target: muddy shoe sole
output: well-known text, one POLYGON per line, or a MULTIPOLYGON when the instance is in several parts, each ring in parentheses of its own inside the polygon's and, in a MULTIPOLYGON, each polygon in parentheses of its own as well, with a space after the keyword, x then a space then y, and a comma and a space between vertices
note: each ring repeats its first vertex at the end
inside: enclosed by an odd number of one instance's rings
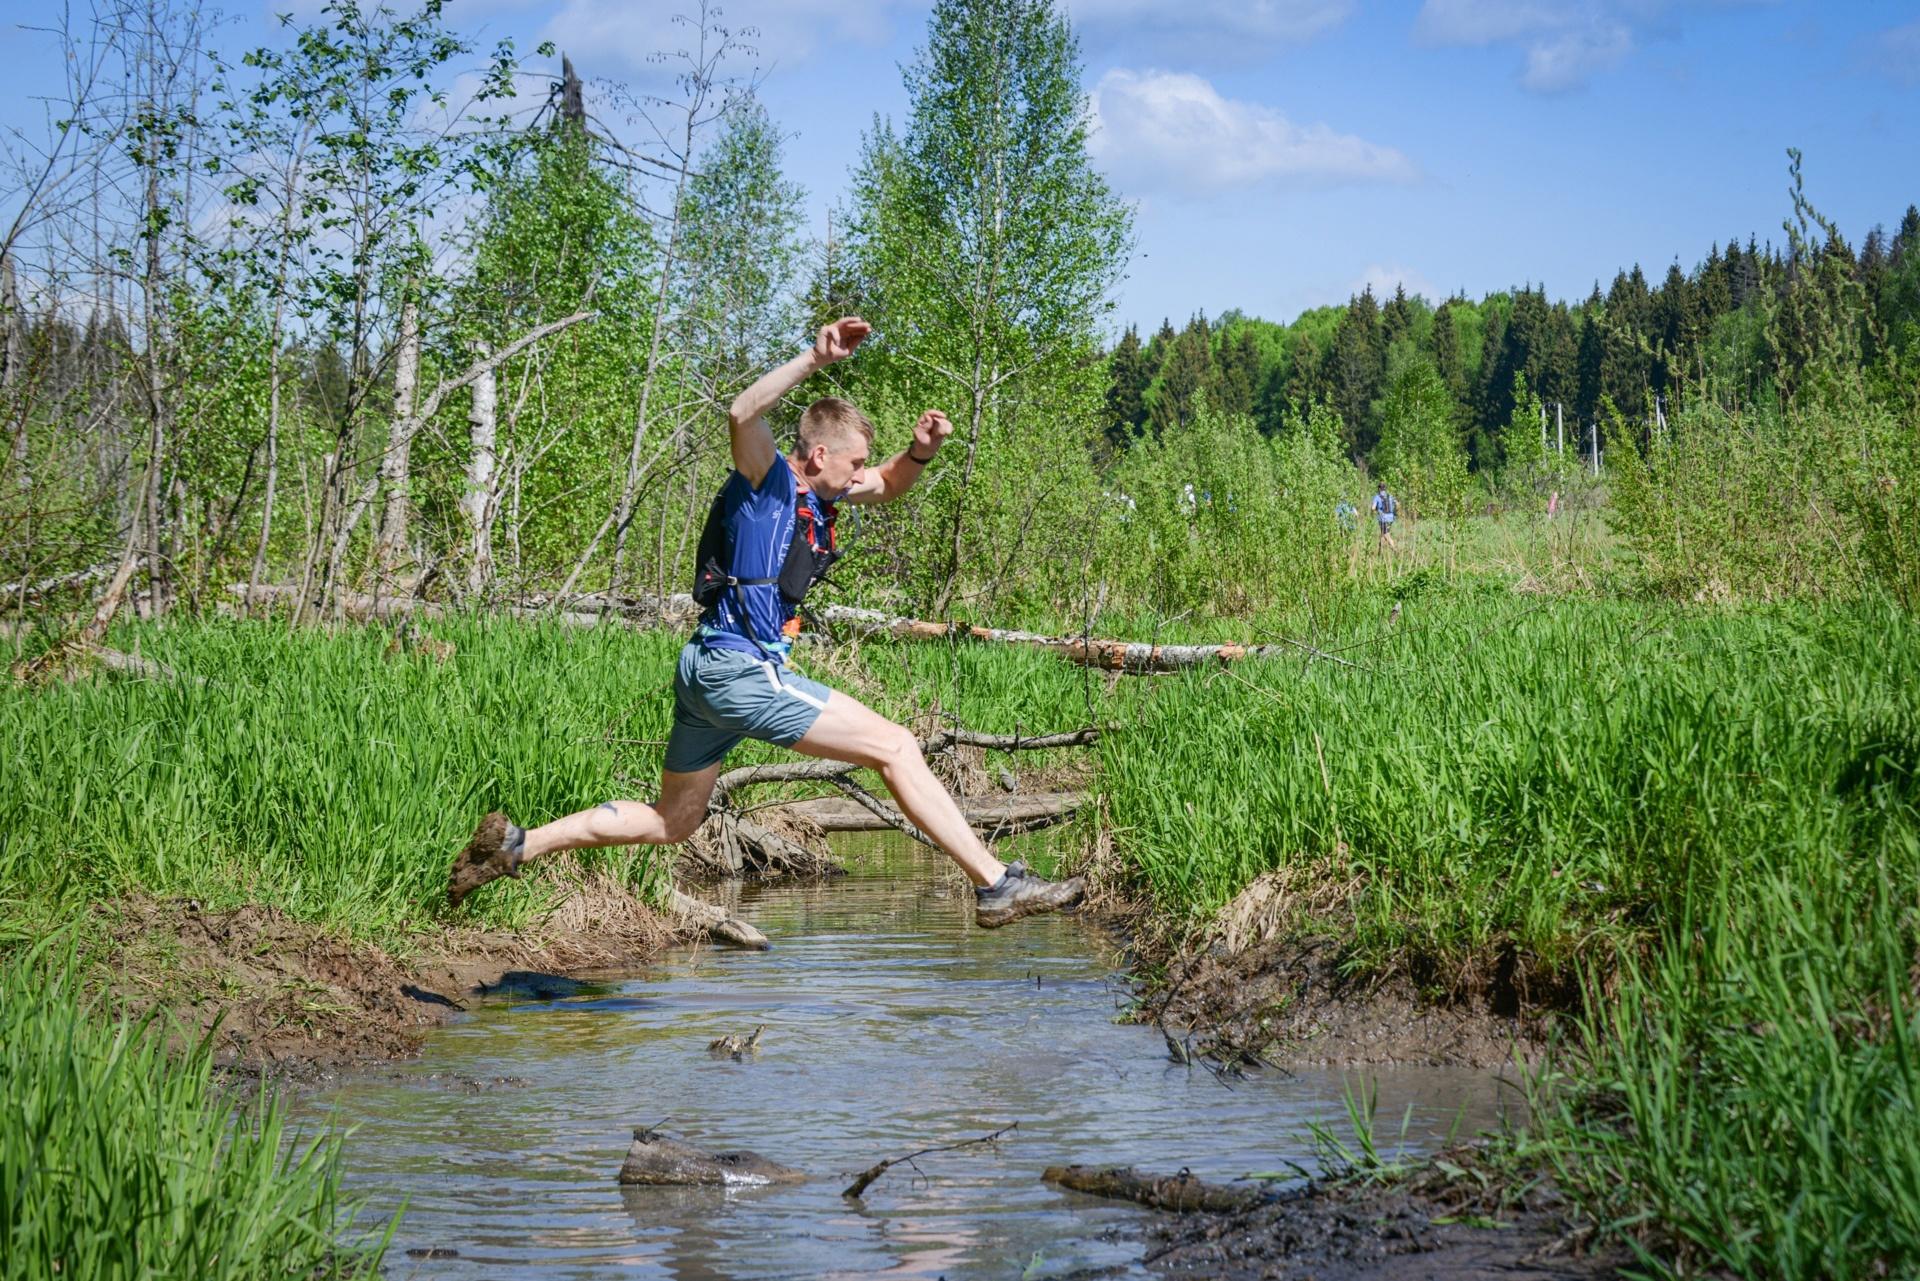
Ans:
POLYGON ((488 814, 482 819, 469 843, 455 859, 450 875, 448 898, 450 905, 457 906, 471 893, 490 882, 504 876, 518 876, 518 862, 504 847, 511 824, 504 813, 496 811, 488 814))
POLYGON ((983 906, 976 908, 976 923, 980 928, 992 929, 1001 927, 1026 917, 1062 910, 1078 903, 1084 898, 1085 889, 1083 877, 1075 877, 1065 881, 1050 884, 1022 895, 1014 902, 1001 906, 989 907, 983 906))

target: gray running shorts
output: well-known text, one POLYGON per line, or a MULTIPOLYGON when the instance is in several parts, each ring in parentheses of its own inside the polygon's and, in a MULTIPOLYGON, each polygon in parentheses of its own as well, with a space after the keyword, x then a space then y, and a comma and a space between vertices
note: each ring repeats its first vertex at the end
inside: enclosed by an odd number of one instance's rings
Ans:
POLYGON ((675 711, 663 768, 673 772, 696 772, 718 763, 744 738, 749 737, 789 747, 804 736, 825 708, 831 690, 822 684, 765 660, 736 650, 701 645, 696 641, 683 646, 674 678, 675 711))

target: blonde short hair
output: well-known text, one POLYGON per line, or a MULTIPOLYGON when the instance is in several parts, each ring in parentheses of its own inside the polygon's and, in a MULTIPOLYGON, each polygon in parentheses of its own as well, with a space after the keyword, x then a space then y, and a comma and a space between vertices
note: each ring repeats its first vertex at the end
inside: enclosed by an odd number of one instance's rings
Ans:
POLYGON ((874 427, 861 411, 849 401, 838 397, 823 397, 812 404, 802 413, 798 428, 798 451, 801 456, 809 455, 816 446, 827 445, 831 450, 844 437, 858 435, 870 450, 874 436, 874 427))

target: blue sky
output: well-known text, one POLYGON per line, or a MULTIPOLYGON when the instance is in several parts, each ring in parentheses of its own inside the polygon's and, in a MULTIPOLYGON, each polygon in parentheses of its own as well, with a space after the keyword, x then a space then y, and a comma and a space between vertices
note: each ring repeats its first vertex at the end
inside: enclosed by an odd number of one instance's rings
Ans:
MULTIPOLYGON (((1474 295, 1530 281, 1571 299, 1635 261, 1657 276, 1675 259, 1690 267, 1712 242, 1753 233, 1776 240, 1787 209, 1785 147, 1802 147, 1810 194, 1857 241, 1874 222, 1891 226, 1920 195, 1920 3, 1735 0, 1447 0, 1372 5, 1350 0, 1070 0, 1100 131, 1095 152, 1120 193, 1137 204, 1138 251, 1119 294, 1118 318, 1145 326, 1233 308, 1285 321, 1305 307, 1343 300, 1358 285, 1474 295)), ((790 137, 788 172, 803 185, 819 233, 874 115, 905 115, 899 69, 925 37, 928 6, 915 0, 728 0, 722 22, 758 29, 763 99, 790 137)), ((448 0, 451 22, 484 40, 556 41, 586 76, 644 83, 661 73, 647 55, 684 39, 668 17, 696 0, 448 0)), ((17 73, 0 105, 0 124, 31 126, 48 75, 45 37, 19 28, 50 8, 40 0, 6 0, 0 55, 17 73)), ((274 11, 314 11, 318 0, 233 0, 219 44, 234 50, 270 37, 274 11)))

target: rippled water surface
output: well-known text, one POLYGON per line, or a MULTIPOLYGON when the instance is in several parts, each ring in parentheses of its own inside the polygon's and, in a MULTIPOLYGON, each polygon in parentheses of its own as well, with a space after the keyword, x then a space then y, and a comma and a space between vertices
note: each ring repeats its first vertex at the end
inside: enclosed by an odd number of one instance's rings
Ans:
MULTIPOLYGON (((855 874, 820 886, 745 891, 739 910, 775 941, 773 952, 681 951, 643 970, 588 983, 537 979, 514 995, 474 1002, 473 1014, 431 1036, 421 1060, 296 1100, 296 1111, 355 1127, 346 1145, 347 1189, 381 1212, 406 1204, 388 1268, 397 1277, 1044 1277, 1100 1265, 1138 1276, 1140 1211, 1057 1191, 1038 1179, 1049 1163, 1120 1162, 1223 1179, 1310 1162, 1309 1121, 1346 1128, 1344 1090, 1365 1080, 1335 1072, 1263 1073, 1225 1088, 1206 1071, 1172 1063, 1158 1031, 1114 1022, 1126 995, 1110 943, 1074 918, 1041 918, 989 933, 970 925, 970 896, 938 859, 888 838, 845 848, 855 874), (808 1184, 758 1189, 621 1188, 614 1180, 635 1126, 664 1122, 665 1131, 707 1149, 748 1148, 813 1175, 808 1184), (852 1174, 888 1156, 977 1136, 1016 1120, 1020 1128, 993 1147, 938 1154, 889 1172, 856 1204, 839 1195, 852 1174), (767 1025, 759 1058, 743 1062, 709 1057, 709 1040, 767 1025)), ((1399 1068, 1377 1073, 1382 1129, 1396 1135, 1411 1103, 1410 1147, 1429 1147, 1457 1124, 1465 1135, 1491 1123, 1500 1097, 1486 1074, 1399 1068)))

